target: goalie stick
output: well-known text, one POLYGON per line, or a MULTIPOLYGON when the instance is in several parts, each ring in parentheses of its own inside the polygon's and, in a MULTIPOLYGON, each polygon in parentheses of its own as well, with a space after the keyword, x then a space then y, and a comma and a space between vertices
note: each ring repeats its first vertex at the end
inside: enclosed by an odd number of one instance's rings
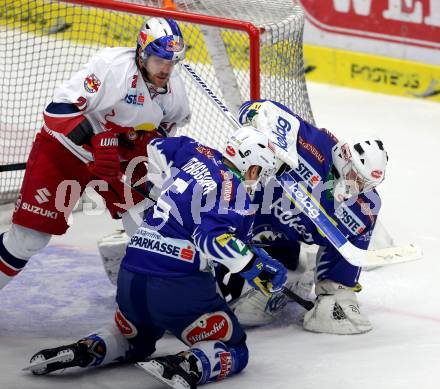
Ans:
MULTIPOLYGON (((331 244, 343 255, 345 259, 353 265, 368 268, 405 262, 420 259, 422 256, 422 250, 416 245, 412 244, 375 250, 362 250, 353 245, 339 230, 332 222, 331 218, 320 206, 318 201, 306 190, 289 174, 285 182, 278 181, 290 199, 315 225, 321 231, 322 231, 331 244)), ((196 84, 201 88, 210 99, 225 116, 236 130, 241 125, 219 98, 215 95, 206 82, 187 64, 181 64, 182 67, 196 84)))
POLYGON ((304 308, 308 311, 312 310, 314 306, 314 304, 312 301, 304 299, 289 289, 290 288, 283 287, 281 291, 286 296, 291 300, 295 302, 304 308))

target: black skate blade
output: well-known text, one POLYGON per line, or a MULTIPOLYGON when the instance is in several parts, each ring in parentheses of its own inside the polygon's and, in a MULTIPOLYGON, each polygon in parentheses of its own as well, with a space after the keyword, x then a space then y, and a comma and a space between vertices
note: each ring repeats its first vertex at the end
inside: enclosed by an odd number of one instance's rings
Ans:
POLYGON ((51 358, 35 362, 34 362, 23 368, 22 367, 22 371, 31 371, 35 369, 43 368, 49 364, 51 363, 58 362, 66 362, 73 360, 74 356, 72 351, 68 352, 70 353, 64 353, 60 355, 57 355, 51 358))
POLYGON ((184 379, 179 375, 174 375, 171 379, 167 379, 162 376, 163 366, 159 363, 153 360, 146 362, 138 362, 134 365, 143 370, 144 372, 158 381, 173 389, 191 389, 191 385, 184 379))

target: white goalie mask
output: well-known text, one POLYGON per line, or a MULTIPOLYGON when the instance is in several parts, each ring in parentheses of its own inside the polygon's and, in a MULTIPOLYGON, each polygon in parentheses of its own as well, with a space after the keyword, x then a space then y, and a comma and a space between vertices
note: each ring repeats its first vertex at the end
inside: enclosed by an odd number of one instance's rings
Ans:
POLYGON ((333 164, 336 171, 334 186, 334 197, 339 201, 343 201, 353 196, 368 192, 381 183, 384 179, 388 156, 381 141, 375 138, 357 142, 343 141, 338 142, 332 149, 333 164))
POLYGON ((264 133, 251 126, 244 126, 239 129, 228 138, 225 149, 223 153, 224 157, 232 163, 240 172, 244 176, 250 167, 254 165, 261 167, 261 171, 259 175, 259 179, 251 185, 251 189, 254 189, 260 180, 263 184, 276 173, 277 159, 275 154, 273 145, 268 136, 264 133))

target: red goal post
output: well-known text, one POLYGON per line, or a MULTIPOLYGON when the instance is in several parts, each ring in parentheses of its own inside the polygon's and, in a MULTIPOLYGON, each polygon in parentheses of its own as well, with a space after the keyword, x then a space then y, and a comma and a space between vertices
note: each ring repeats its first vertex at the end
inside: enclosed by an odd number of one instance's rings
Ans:
MULTIPOLYGON (((25 162, 35 134, 41 126, 43 108, 50 102, 54 89, 75 72, 101 48, 111 46, 135 46, 137 33, 144 18, 150 16, 172 17, 180 23, 188 49, 185 61, 203 78, 218 97, 234 112, 244 100, 266 98, 280 101, 311 122, 313 118, 305 82, 302 48, 304 17, 301 7, 293 0, 175 0, 176 10, 162 9, 162 0, 71 0, 59 1, 37 0, 6 0, 6 5, 0 13, 0 73, 7 75, 0 80, 0 203, 15 201, 24 171, 14 170, 25 162)), ((180 131, 214 147, 221 147, 231 129, 227 121, 193 81, 182 71, 192 110, 192 122, 180 131)))

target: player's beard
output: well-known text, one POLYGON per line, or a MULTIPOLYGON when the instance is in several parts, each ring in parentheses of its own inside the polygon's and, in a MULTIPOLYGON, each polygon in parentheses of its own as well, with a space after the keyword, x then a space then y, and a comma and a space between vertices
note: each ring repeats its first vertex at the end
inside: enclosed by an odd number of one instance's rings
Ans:
POLYGON ((166 88, 167 85, 170 78, 171 73, 164 73, 160 72, 160 73, 152 75, 151 75, 147 73, 148 77, 150 83, 159 88, 166 88))

